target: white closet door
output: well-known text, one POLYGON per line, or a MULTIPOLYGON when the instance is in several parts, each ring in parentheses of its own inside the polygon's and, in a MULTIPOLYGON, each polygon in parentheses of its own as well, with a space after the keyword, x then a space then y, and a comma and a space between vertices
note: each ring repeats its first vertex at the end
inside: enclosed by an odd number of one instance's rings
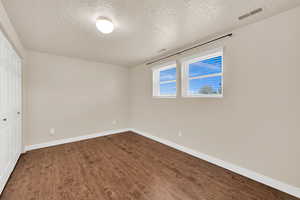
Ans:
POLYGON ((0 34, 0 193, 1 193, 21 153, 22 148, 21 117, 21 80, 21 61, 11 45, 5 37, 1 31, 0 34))
POLYGON ((10 128, 8 125, 8 91, 9 87, 8 82, 8 73, 7 69, 2 66, 0 68, 1 79, 1 83, 0 108, 0 117, 1 115, 0 127, 0 176, 3 183, 5 178, 5 173, 8 169, 10 161, 10 148, 9 150, 10 142, 10 138, 9 131, 10 133, 10 128))

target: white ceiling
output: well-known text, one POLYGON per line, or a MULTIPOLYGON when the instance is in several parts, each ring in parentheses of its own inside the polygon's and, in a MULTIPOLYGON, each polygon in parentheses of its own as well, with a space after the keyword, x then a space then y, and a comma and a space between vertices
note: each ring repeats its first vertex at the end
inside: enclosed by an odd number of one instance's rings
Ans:
POLYGON ((150 58, 158 56, 161 49, 175 49, 213 34, 241 26, 247 23, 259 20, 300 5, 300 0, 2 0, 10 18, 26 48, 54 54, 74 57, 126 66, 130 66, 141 63, 150 58), (112 34, 104 35, 97 31, 95 27, 95 19, 99 16, 105 16, 111 18, 116 25, 116 29, 112 34), (241 15, 260 7, 264 8, 264 12, 243 21, 236 19, 241 15))

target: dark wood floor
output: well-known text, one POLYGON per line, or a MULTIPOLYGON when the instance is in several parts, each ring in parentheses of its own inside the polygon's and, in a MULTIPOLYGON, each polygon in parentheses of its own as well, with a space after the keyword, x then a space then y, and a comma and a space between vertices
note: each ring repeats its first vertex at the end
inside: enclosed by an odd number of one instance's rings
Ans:
POLYGON ((0 199, 5 200, 291 200, 298 199, 246 178, 166 146, 133 133, 128 132, 122 134, 114 135, 68 144, 33 151, 29 152, 21 157, 0 199))

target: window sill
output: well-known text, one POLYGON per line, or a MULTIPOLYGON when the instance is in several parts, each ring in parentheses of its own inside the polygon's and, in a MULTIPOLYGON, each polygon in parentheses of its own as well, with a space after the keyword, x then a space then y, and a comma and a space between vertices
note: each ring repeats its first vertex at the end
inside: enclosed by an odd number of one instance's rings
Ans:
POLYGON ((182 98, 223 98, 223 95, 194 95, 192 96, 182 96, 182 98))
POLYGON ((176 99, 176 96, 152 96, 152 98, 157 99, 176 99))

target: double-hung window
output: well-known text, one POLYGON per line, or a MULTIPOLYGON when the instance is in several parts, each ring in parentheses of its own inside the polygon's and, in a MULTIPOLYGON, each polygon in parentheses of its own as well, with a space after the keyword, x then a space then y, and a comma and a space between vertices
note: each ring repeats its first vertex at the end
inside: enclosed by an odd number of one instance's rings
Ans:
POLYGON ((153 95, 154 97, 171 98, 175 98, 177 93, 177 77, 176 62, 172 62, 167 64, 158 66, 153 68, 153 95))
POLYGON ((182 97, 223 97, 223 49, 217 49, 203 54, 183 59, 182 61, 182 97))

